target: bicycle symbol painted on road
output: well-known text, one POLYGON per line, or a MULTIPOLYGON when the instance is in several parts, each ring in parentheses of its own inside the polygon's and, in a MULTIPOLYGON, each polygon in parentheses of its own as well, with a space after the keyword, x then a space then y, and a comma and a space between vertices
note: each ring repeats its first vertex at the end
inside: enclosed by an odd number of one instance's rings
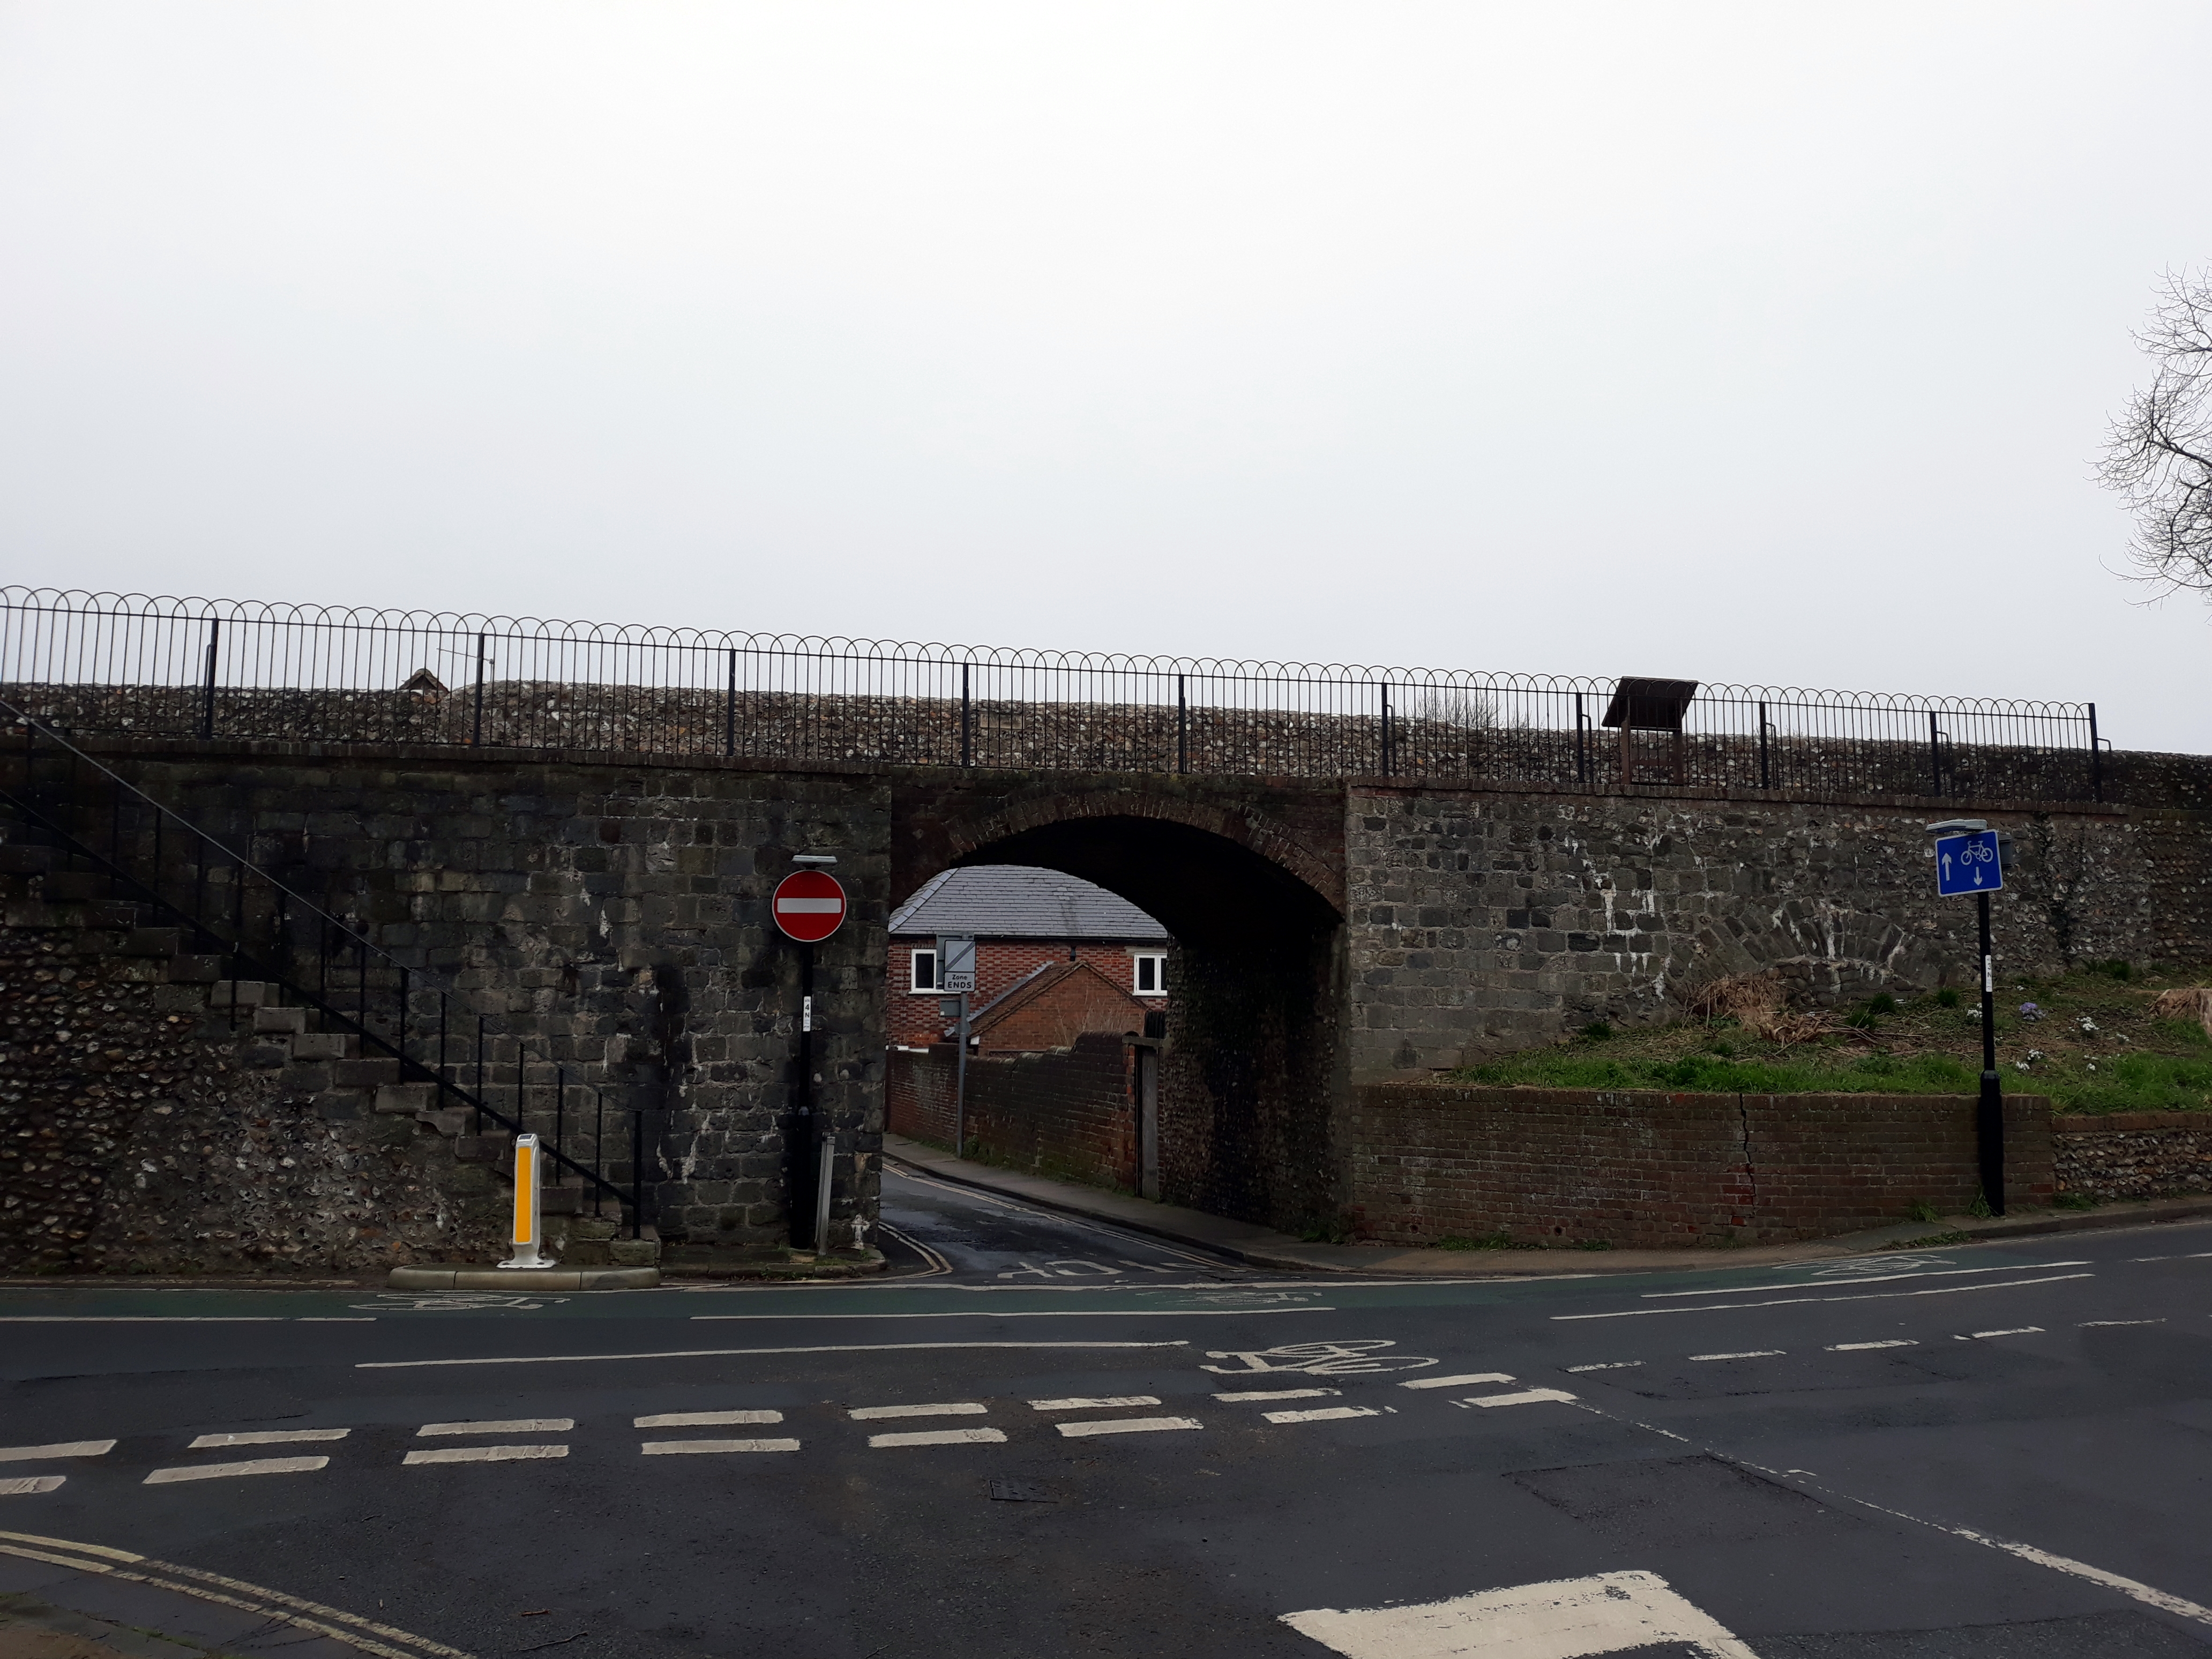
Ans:
POLYGON ((1242 1361, 1240 1365, 1201 1365, 1204 1371, 1226 1376, 1291 1373, 1321 1376, 1371 1375, 1435 1366, 1437 1358, 1380 1352, 1395 1346, 1392 1340, 1358 1340, 1350 1341, 1294 1343, 1258 1351, 1208 1351, 1208 1359, 1242 1361))

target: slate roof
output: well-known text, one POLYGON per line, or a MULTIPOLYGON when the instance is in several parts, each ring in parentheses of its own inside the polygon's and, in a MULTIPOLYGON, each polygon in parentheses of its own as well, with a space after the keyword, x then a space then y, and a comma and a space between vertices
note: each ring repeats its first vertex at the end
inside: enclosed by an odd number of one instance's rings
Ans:
POLYGON ((1095 884, 1054 870, 1018 866, 980 866, 952 868, 933 878, 890 917, 889 931, 892 936, 972 934, 979 938, 1169 942, 1170 936, 1162 925, 1131 902, 1095 884))

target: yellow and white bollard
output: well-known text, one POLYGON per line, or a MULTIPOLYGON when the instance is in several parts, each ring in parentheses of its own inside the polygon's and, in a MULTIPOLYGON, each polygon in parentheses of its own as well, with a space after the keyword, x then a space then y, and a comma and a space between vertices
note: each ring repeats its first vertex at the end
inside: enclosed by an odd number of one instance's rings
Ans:
POLYGON ((552 1259, 541 1255, 541 1148, 538 1136, 533 1133, 519 1134, 514 1144, 514 1186, 511 1257, 497 1265, 503 1268, 536 1268, 556 1266, 552 1259))

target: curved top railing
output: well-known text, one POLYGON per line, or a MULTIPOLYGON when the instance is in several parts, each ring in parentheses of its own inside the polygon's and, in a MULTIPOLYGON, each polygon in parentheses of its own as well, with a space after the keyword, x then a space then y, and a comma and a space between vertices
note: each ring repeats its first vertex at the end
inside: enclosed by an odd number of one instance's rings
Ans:
MULTIPOLYGON (((981 665, 1018 670, 1206 678, 1282 679, 1346 684, 1463 684, 1608 696, 1616 682, 1607 678, 1366 665, 1230 659, 878 640, 849 636, 746 633, 651 624, 607 623, 544 617, 33 588, 0 586, 0 605, 8 611, 82 617, 158 619, 180 623, 229 622, 262 627, 388 631, 466 638, 477 636, 682 651, 725 651, 882 662, 981 665)), ((1706 683, 1701 695, 1719 698, 1985 714, 2012 714, 2054 718, 2087 718, 2088 703, 1706 683)))
POLYGON ((1506 781, 1611 788, 1656 783, 1771 789, 1797 794, 2005 795, 2015 799, 2094 799, 2102 783, 2094 704, 1378 666, 1002 648, 485 616, 0 587, 0 684, 31 703, 40 719, 76 732, 525 746, 864 763, 1506 781), (1626 709, 1631 729, 1606 725, 1626 709))

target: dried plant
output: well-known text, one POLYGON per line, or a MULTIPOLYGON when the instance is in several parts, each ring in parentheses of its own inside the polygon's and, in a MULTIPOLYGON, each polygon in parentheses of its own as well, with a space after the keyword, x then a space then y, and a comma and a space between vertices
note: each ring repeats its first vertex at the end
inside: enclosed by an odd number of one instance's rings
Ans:
POLYGON ((2153 1005, 2152 1014, 2156 1018, 2197 1019, 2209 1037, 2212 1036, 2212 988, 2196 987, 2172 989, 2160 993, 2153 1005))

